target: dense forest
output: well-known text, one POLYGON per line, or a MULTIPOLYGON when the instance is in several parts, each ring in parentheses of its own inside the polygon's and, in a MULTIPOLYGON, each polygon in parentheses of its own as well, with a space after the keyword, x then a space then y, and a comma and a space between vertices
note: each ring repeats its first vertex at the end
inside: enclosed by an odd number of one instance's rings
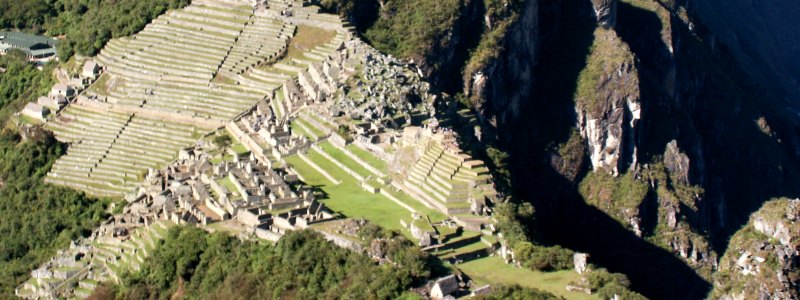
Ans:
POLYGON ((9 130, 3 130, 0 134, 0 200, 0 265, 0 298, 8 299, 12 297, 14 288, 29 277, 30 271, 54 255, 56 250, 68 246, 71 240, 81 236, 85 236, 106 217, 105 208, 109 202, 89 198, 80 192, 43 183, 43 179, 53 162, 65 151, 66 147, 48 135, 40 141, 21 141, 17 134, 9 130))
POLYGON ((0 27, 46 34, 50 36, 65 36, 64 40, 58 45, 58 54, 61 60, 65 61, 75 53, 88 56, 96 54, 110 39, 130 35, 141 30, 154 18, 160 15, 169 9, 179 8, 189 4, 190 0, 124 0, 112 1, 90 0, 28 0, 24 1, 6 0, 0 0, 0 5, 3 9, 0 13, 0 27))
POLYGON ((43 70, 39 70, 33 65, 26 62, 24 53, 17 50, 8 51, 8 55, 0 56, 0 68, 6 69, 6 73, 0 73, 0 102, 0 121, 6 120, 9 116, 18 111, 28 102, 35 101, 37 97, 46 94, 50 89, 54 83, 54 79, 50 74, 55 64, 46 65, 43 70))
MULTIPOLYGON (((80 192, 43 183, 43 178, 55 160, 66 151, 66 146, 41 130, 37 139, 25 141, 9 125, 0 130, 0 202, 0 298, 12 298, 14 288, 28 277, 31 270, 54 255, 57 249, 67 247, 72 239, 88 234, 106 215, 105 208, 109 202, 92 199, 80 192)), ((25 62, 24 57, 13 52, 0 58, 0 66, 7 71, 0 74, 0 124, 7 124, 8 118, 28 101, 34 100, 48 91, 54 82, 51 75, 52 65, 40 70, 25 62)))

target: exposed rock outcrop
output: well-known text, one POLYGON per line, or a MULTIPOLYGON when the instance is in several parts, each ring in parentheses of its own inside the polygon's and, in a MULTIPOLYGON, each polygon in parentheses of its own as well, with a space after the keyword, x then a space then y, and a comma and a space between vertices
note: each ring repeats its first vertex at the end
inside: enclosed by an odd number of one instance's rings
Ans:
POLYGON ((506 34, 501 47, 506 50, 499 58, 489 63, 483 68, 471 74, 464 74, 465 79, 463 93, 475 99, 481 99, 475 103, 478 116, 493 127, 509 122, 513 118, 518 117, 525 102, 531 95, 534 87, 534 69, 537 63, 539 40, 539 0, 530 0, 524 2, 518 20, 511 25, 506 34))
POLYGON ((597 20, 599 25, 605 28, 611 28, 615 26, 617 15, 617 0, 592 0, 593 7, 595 16, 597 20))
POLYGON ((784 199, 771 200, 752 216, 748 225, 733 236, 728 250, 720 262, 720 269, 714 278, 715 289, 710 297, 717 299, 797 299, 800 295, 800 232, 800 199, 784 199))
POLYGON ((635 143, 634 139, 637 123, 641 116, 639 84, 639 77, 632 53, 626 44, 611 30, 598 29, 595 33, 594 51, 590 57, 586 69, 581 73, 576 102, 577 125, 588 146, 592 167, 596 171, 602 169, 615 176, 624 171, 627 166, 635 164, 635 143))

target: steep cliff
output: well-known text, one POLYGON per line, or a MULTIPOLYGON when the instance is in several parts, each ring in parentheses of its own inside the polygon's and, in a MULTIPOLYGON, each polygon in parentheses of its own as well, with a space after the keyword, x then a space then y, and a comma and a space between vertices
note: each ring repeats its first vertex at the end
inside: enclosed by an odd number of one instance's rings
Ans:
MULTIPOLYGON (((480 120, 478 149, 485 148, 490 162, 496 147, 508 154, 508 166, 515 195, 536 205, 536 221, 527 228, 537 239, 591 254, 593 263, 630 276, 633 288, 651 298, 698 298, 708 294, 719 259, 716 253, 727 253, 730 238, 768 198, 799 195, 800 180, 800 123, 784 93, 754 77, 777 68, 773 61, 763 67, 741 60, 747 50, 731 42, 747 33, 764 35, 770 21, 750 25, 741 21, 744 11, 729 12, 748 5, 738 0, 718 13, 708 13, 708 2, 640 0, 476 1, 459 1, 449 28, 435 28, 433 47, 420 47, 410 56, 439 88, 470 106, 480 120)), ((756 19, 765 19, 790 3, 757 3, 756 19)), ((779 52, 786 58, 798 45, 791 43, 779 52)), ((793 36, 793 31, 781 32, 780 36, 793 36)), ((379 18, 397 19, 396 15, 383 15, 379 18)), ((759 39, 748 37, 747 44, 759 39)))
MULTIPOLYGON (((639 84, 639 77, 633 54, 628 47, 617 35, 615 31, 599 28, 594 32, 594 40, 586 66, 579 76, 576 97, 577 126, 588 147, 592 169, 596 171, 605 171, 615 176, 625 171, 627 166, 635 164, 635 132, 641 114, 639 84)), ((602 23, 606 17, 597 16, 602 23)))
MULTIPOLYGON (((500 137, 510 152, 516 186, 523 196, 536 204, 539 221, 535 229, 548 239, 593 253, 593 257, 614 269, 636 274, 652 274, 673 255, 693 270, 673 269, 665 272, 696 276, 683 291, 669 291, 671 284, 659 286, 633 276, 634 285, 652 297, 684 297, 704 295, 710 287, 711 274, 717 269, 717 252, 726 251, 728 238, 762 202, 772 196, 796 194, 798 164, 795 145, 796 117, 781 112, 780 98, 752 82, 723 44, 703 26, 701 19, 679 1, 668 5, 656 1, 631 0, 627 1, 564 1, 540 5, 540 55, 532 89, 521 107, 505 106, 522 116, 498 125, 500 137), (666 251, 669 255, 649 247, 649 255, 660 258, 648 261, 634 257, 621 261, 611 256, 627 252, 586 236, 596 233, 610 240, 626 235, 610 223, 617 223, 636 237, 625 237, 617 246, 631 249, 640 245, 637 239, 666 251), (580 218, 609 217, 605 232, 580 225, 580 218), (580 138, 585 156, 570 154, 567 146, 574 144, 573 130, 580 132, 580 138), (582 208, 573 201, 585 202, 590 207, 582 208), (569 171, 586 168, 576 176, 569 171), (640 262, 637 269, 629 267, 640 262)), ((489 102, 504 104, 505 94, 489 92, 484 96, 489 102)), ((506 82, 508 78, 487 76, 486 83, 506 82)))

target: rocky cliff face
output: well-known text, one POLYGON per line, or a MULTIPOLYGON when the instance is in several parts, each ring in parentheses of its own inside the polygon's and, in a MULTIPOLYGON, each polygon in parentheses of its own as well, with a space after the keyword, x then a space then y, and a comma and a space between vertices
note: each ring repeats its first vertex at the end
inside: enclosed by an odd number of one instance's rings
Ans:
MULTIPOLYGON (((738 41, 752 45, 757 38, 743 38, 745 34, 763 34, 767 21, 749 24, 745 7, 756 6, 754 20, 765 20, 765 16, 783 16, 791 5, 783 0, 774 3, 733 0, 720 11, 708 13, 711 1, 694 1, 616 0, 507 1, 515 5, 517 16, 494 49, 500 53, 478 68, 459 74, 473 50, 480 50, 479 42, 469 38, 499 27, 486 5, 492 1, 463 1, 458 22, 431 52, 414 59, 440 90, 469 97, 482 125, 482 134, 510 155, 510 169, 516 194, 536 205, 537 219, 530 229, 549 241, 591 254, 593 262, 630 277, 634 288, 652 298, 701 298, 711 290, 712 273, 719 269, 717 253, 730 253, 728 240, 766 200, 778 196, 800 196, 800 123, 795 111, 785 109, 786 99, 752 77, 778 69, 773 61, 759 72, 751 72, 759 63, 743 63, 740 57, 750 49, 730 43, 738 41)), ((790 43, 783 54, 791 53, 798 43, 790 43)), ((781 31, 778 36, 793 36, 791 31, 781 31)))
MULTIPOLYGON (((541 46, 533 91, 521 96, 522 102, 502 102, 513 89, 484 91, 481 95, 494 105, 496 114, 513 116, 499 125, 501 140, 505 140, 518 168, 513 175, 523 186, 536 181, 538 187, 522 187, 523 195, 536 199, 537 210, 545 214, 563 213, 573 218, 583 218, 576 211, 575 204, 564 200, 576 185, 581 185, 580 198, 621 224, 635 236, 671 253, 707 282, 717 267, 717 252, 725 251, 731 226, 738 227, 770 195, 796 193, 798 163, 793 133, 797 131, 796 118, 777 112, 776 101, 768 94, 758 94, 759 88, 745 83, 749 81, 726 48, 703 25, 702 20, 679 1, 668 5, 646 0, 598 1, 587 4, 568 1, 540 6, 539 39, 541 46), (559 168, 541 161, 564 161, 564 146, 570 144, 567 127, 576 128, 584 145, 589 174, 571 179, 559 168), (579 54, 570 55, 568 48, 586 47, 585 62, 577 72, 571 71, 569 63, 583 59, 579 54), (577 9, 572 25, 548 18, 565 18, 567 9, 577 9), (594 22, 591 37, 580 23, 589 18, 594 22), (778 134, 774 126, 758 125, 762 117, 784 130, 778 134), (746 181, 741 174, 758 174, 759 179, 746 181), (563 81, 578 82, 574 87, 562 87, 563 81), (572 126, 565 125, 563 119, 573 119, 572 126), (580 41, 581 36, 590 41, 589 45, 580 41), (602 171, 612 177, 596 176, 602 171), (635 186, 646 184, 645 192, 635 186)), ((594 248, 595 240, 573 240, 562 222, 543 217, 539 227, 562 226, 545 234, 577 248, 586 247, 612 255, 616 250, 594 248)), ((479 79, 486 87, 509 81, 508 77, 487 73, 479 79)), ((709 285, 697 280, 698 295, 708 292, 709 285)), ((580 166, 582 159, 574 159, 571 164, 580 166)), ((640 268, 648 268, 646 261, 640 268)))
MULTIPOLYGON (((476 109, 480 117, 493 127, 497 127, 499 123, 506 124, 513 118, 520 117, 521 107, 531 94, 535 82, 534 71, 537 62, 539 41, 539 0, 530 0, 523 3, 519 17, 508 30, 502 43, 503 53, 497 60, 492 61, 482 68, 472 73, 462 75, 465 79, 463 90, 466 96, 481 99, 478 103, 476 109)), ((491 22, 486 22, 487 30, 491 27, 491 22)), ((490 20, 489 16, 484 16, 485 20, 490 20)))
POLYGON ((594 43, 587 67, 583 70, 579 79, 576 101, 577 125, 581 135, 586 142, 593 170, 608 172, 615 176, 625 171, 627 166, 635 164, 636 141, 634 139, 638 122, 641 117, 641 110, 639 86, 639 77, 633 55, 628 47, 613 30, 597 29, 594 36, 594 43))
POLYGON ((752 216, 746 227, 738 231, 733 237, 726 253, 721 259, 719 271, 714 277, 714 289, 711 297, 717 299, 797 299, 800 295, 800 226, 800 200, 784 198, 768 202, 752 216))
POLYGON ((592 0, 593 7, 595 16, 597 20, 599 25, 606 29, 611 28, 616 24, 617 8, 617 0, 592 0))

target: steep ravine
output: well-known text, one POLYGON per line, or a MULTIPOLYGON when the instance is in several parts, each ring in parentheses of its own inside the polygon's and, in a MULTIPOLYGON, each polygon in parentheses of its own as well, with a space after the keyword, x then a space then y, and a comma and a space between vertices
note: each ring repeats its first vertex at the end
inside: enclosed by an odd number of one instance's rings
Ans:
POLYGON ((495 22, 484 7, 485 1, 462 1, 457 21, 432 48, 412 58, 440 91, 479 100, 471 102, 481 122, 481 142, 509 152, 511 176, 517 197, 536 205, 536 223, 528 224, 536 240, 544 244, 557 244, 591 254, 591 262, 629 276, 633 289, 655 299, 701 299, 709 293, 721 257, 729 252, 729 238, 769 199, 783 196, 795 198, 800 191, 800 124, 781 95, 751 79, 750 64, 740 64, 728 46, 704 25, 703 14, 696 14, 685 1, 609 0, 514 1, 518 16, 501 40, 499 56, 469 73, 458 75, 456 70, 466 65, 479 33, 486 33, 495 22))
MULTIPOLYGON (((513 177, 520 196, 535 203, 538 223, 531 227, 545 240, 591 253, 594 262, 629 275, 635 289, 652 298, 702 298, 711 288, 711 275, 717 268, 718 254, 726 251, 728 238, 767 198, 796 194, 798 161, 793 148, 797 122, 783 114, 769 93, 759 93, 759 86, 747 86, 747 78, 727 51, 684 6, 664 7, 653 1, 594 1, 603 7, 593 7, 590 1, 539 2, 538 48, 527 49, 531 53, 541 53, 529 66, 536 67, 531 88, 502 88, 515 72, 486 73, 481 84, 501 88, 481 90, 491 110, 489 116, 509 116, 490 123, 512 157, 513 177), (584 147, 568 147, 578 131, 584 147), (584 155, 573 155, 568 151, 582 151, 584 155)), ((526 51, 525 44, 508 37, 506 47, 510 57, 526 51)), ((487 70, 505 69, 505 54, 487 70)), ((527 78, 527 66, 513 65, 521 78, 527 78)))

